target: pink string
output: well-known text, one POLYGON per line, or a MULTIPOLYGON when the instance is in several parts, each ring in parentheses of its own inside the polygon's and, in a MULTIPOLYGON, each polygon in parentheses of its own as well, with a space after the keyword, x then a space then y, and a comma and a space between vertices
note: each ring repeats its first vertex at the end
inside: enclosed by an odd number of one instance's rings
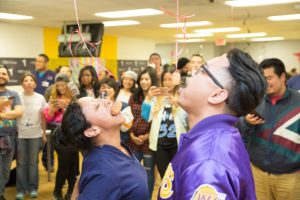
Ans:
MULTIPOLYGON (((171 16, 176 17, 176 22, 179 23, 180 23, 182 19, 184 21, 184 25, 181 29, 181 31, 183 34, 183 38, 185 41, 186 37, 187 30, 186 25, 187 19, 192 17, 196 15, 192 14, 194 15, 180 15, 179 12, 179 0, 176 0, 176 12, 175 14, 172 12, 168 10, 161 7, 161 10, 165 13, 171 16)), ((176 39, 175 46, 175 52, 173 51, 172 55, 175 59, 176 72, 177 70, 178 72, 177 67, 178 69, 177 63, 179 55, 181 55, 186 44, 187 43, 183 43, 181 48, 179 49, 177 40, 176 39)), ((176 30, 176 31, 178 35, 178 27, 176 30)))
MULTIPOLYGON (((88 47, 89 46, 90 46, 95 49, 97 55, 97 49, 95 45, 97 45, 101 43, 103 41, 100 41, 96 43, 92 43, 86 40, 83 36, 80 28, 78 15, 77 8, 77 4, 76 0, 74 0, 74 4, 76 19, 78 29, 72 32, 69 43, 69 49, 72 56, 72 57, 76 58, 76 53, 77 49, 80 45, 84 45, 87 51, 91 58, 90 63, 91 61, 91 66, 92 64, 93 58, 95 61, 101 69, 105 71, 111 76, 115 79, 116 79, 112 72, 105 67, 101 62, 93 56, 88 47), (72 41, 72 37, 76 32, 80 38, 81 41, 78 43, 77 44, 74 51, 75 51, 74 55, 73 56, 72 45, 71 47, 72 41)), ((78 62, 82 65, 83 65, 80 61, 78 62)))

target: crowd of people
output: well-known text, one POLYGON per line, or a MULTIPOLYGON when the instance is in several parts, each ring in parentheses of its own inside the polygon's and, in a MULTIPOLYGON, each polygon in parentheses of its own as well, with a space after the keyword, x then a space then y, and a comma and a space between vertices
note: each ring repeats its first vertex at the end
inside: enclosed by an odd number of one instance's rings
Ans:
POLYGON ((283 62, 276 58, 265 59, 259 64, 248 54, 238 49, 231 49, 223 55, 207 61, 199 54, 194 54, 189 58, 181 57, 176 64, 163 64, 158 53, 151 54, 149 58, 149 66, 139 73, 130 70, 123 73, 118 81, 112 76, 99 77, 94 67, 89 65, 82 67, 78 76, 78 86, 71 81, 72 71, 68 66, 60 66, 55 73, 48 69, 49 57, 43 53, 36 57, 36 70, 31 73, 25 73, 21 80, 23 92, 19 94, 6 88, 9 78, 9 71, 4 65, 0 66, 0 200, 4 200, 5 185, 8 180, 12 161, 15 154, 17 159, 16 200, 22 200, 28 193, 30 198, 36 198, 38 194, 39 178, 38 159, 39 151, 43 149, 42 163, 45 169, 54 172, 54 162, 58 162, 53 196, 54 200, 121 199, 151 199, 156 176, 160 176, 162 180, 157 199, 236 199, 241 200, 268 199, 300 199, 300 153, 300 117, 300 95, 294 85, 300 85, 295 77, 287 82, 287 73, 283 62), (53 132, 50 156, 51 170, 47 165, 46 132, 47 128, 53 132), (174 79, 175 72, 180 74, 179 85, 174 79), (66 194, 61 193, 66 181, 68 186, 66 194), (83 162, 79 164, 79 154, 83 155, 83 162), (54 150, 57 154, 57 161, 54 160, 54 150), (155 176, 155 166, 159 172, 155 176))

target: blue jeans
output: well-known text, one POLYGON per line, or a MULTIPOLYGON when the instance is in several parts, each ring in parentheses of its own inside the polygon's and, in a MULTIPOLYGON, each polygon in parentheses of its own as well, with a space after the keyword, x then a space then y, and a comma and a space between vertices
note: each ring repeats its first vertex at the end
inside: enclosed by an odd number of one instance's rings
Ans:
POLYGON ((152 198, 152 194, 154 186, 154 161, 152 153, 146 154, 140 151, 135 151, 133 153, 139 161, 143 160, 144 168, 146 172, 147 176, 148 184, 149 198, 150 200, 152 198))
POLYGON ((39 175, 38 170, 38 154, 42 144, 42 139, 40 138, 19 138, 18 140, 17 153, 18 151, 17 158, 17 179, 16 184, 17 192, 26 193, 27 191, 38 190, 39 175))
POLYGON ((9 179, 10 173, 11 163, 13 159, 15 151, 16 145, 16 137, 15 135, 11 135, 10 137, 12 150, 9 153, 5 154, 0 154, 0 196, 4 194, 5 186, 9 179))

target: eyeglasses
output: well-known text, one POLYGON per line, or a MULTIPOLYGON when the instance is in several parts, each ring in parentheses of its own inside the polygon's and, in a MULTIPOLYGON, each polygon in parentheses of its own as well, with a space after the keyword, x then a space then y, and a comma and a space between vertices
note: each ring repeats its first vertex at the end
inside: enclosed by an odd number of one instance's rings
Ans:
POLYGON ((208 66, 205 62, 195 73, 195 75, 201 73, 199 72, 205 73, 211 78, 216 85, 222 89, 226 89, 225 88, 212 74, 208 69, 208 66))
MULTIPOLYGON (((201 73, 199 72, 205 73, 209 76, 216 85, 222 89, 226 89, 225 88, 216 78, 208 69, 208 66, 205 62, 195 73, 195 75, 201 73)), ((228 97, 225 101, 226 104, 230 103, 229 102, 228 97)))

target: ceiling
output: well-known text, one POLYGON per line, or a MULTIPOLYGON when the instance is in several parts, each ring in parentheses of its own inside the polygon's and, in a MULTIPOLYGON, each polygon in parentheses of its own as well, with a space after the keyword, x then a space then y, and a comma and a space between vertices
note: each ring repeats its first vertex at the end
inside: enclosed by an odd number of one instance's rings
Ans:
MULTIPOLYGON (((187 33, 192 33, 195 29, 233 26, 237 26, 243 29, 239 32, 232 32, 235 33, 260 32, 266 32, 269 37, 282 36, 289 40, 300 40, 300 20, 280 22, 266 20, 268 16, 292 14, 300 13, 300 3, 256 7, 240 8, 232 8, 225 5, 223 0, 179 0, 179 13, 183 15, 194 15, 194 17, 188 19, 188 21, 198 21, 207 20, 213 23, 213 25, 201 27, 195 27, 187 28, 187 33)), ((62 27, 64 22, 71 23, 75 23, 76 19, 74 5, 74 0, 0 0, 0 12, 11 13, 34 16, 32 20, 13 21, 9 20, 0 20, 0 21, 5 22, 47 27, 62 27)), ((123 10, 148 8, 159 9, 164 9, 176 13, 176 0, 77 0, 77 8, 79 19, 81 23, 90 22, 96 22, 117 20, 119 19, 111 19, 96 17, 93 13, 123 10)), ((176 28, 171 29, 161 28, 158 26, 163 23, 176 23, 176 18, 168 14, 143 17, 132 17, 127 19, 139 21, 140 25, 117 27, 105 27, 105 34, 112 35, 118 35, 134 37, 140 37, 152 39, 159 43, 167 43, 176 41, 174 36, 177 32, 176 28)), ((210 37, 204 37, 205 41, 211 42, 219 38, 225 38, 225 33, 220 33, 210 37)), ((236 40, 234 41, 242 41, 242 39, 236 40)), ((234 39, 225 39, 231 41, 234 39)))

